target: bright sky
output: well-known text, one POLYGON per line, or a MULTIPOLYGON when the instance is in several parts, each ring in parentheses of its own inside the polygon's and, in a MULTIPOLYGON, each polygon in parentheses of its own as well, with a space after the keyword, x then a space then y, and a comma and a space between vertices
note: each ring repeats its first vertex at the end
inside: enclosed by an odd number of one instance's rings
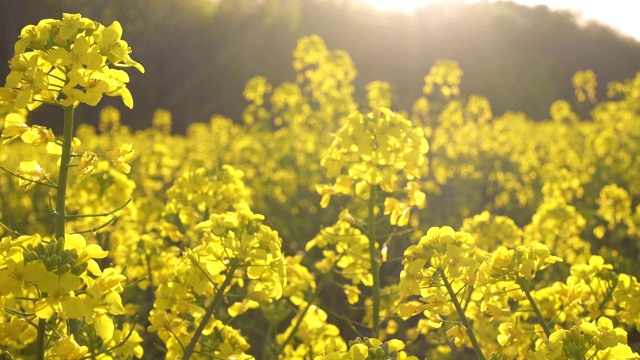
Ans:
MULTIPOLYGON (((588 20, 595 20, 608 25, 613 28, 640 41, 640 21, 638 21, 638 16, 640 8, 640 2, 633 0, 520 0, 511 0, 524 5, 534 6, 542 4, 547 6, 552 9, 568 9, 582 14, 583 19, 588 20)), ((397 10, 410 11, 416 8, 432 2, 438 2, 438 0, 363 0, 378 9, 383 10, 397 10)), ((479 0, 464 0, 464 2, 476 2, 479 0)), ((448 0, 459 2, 460 0, 448 0)))

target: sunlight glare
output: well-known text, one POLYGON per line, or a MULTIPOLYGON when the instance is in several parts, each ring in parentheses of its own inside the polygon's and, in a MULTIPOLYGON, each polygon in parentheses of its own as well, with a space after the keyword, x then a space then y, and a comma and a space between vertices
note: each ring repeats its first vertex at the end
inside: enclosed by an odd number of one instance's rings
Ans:
POLYGON ((458 3, 461 2, 467 2, 469 1, 457 0, 361 0, 365 3, 369 4, 374 8, 378 10, 385 11, 397 11, 410 12, 418 8, 426 5, 431 3, 454 2, 458 3))
MULTIPOLYGON (((595 20, 608 25, 628 36, 633 37, 640 42, 640 26, 638 26, 635 8, 635 2, 624 0, 592 1, 558 0, 511 0, 517 3, 528 6, 545 5, 553 10, 568 9, 582 14, 582 18, 587 21, 595 20)), ((410 13, 420 7, 435 3, 449 2, 452 3, 473 3, 483 0, 359 0, 370 5, 374 8, 381 11, 401 11, 406 13, 410 13)), ((491 2, 510 0, 487 0, 491 2)))

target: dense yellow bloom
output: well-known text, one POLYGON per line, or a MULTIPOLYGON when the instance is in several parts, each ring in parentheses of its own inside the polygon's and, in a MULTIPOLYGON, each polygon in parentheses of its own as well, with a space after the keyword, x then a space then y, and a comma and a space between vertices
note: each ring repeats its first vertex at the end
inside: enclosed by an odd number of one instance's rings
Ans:
POLYGON ((88 346, 81 346, 74 340, 74 334, 69 336, 65 336, 60 339, 54 343, 54 347, 53 354, 61 359, 82 359, 88 352, 88 346))
POLYGON ((81 161, 78 167, 78 178, 81 179, 91 174, 97 166, 98 158, 96 154, 87 150, 81 157, 81 161))
POLYGON ((21 176, 18 180, 19 185, 22 187, 23 191, 27 191, 33 188, 37 184, 35 183, 43 182, 49 179, 49 175, 46 170, 42 168, 38 162, 34 160, 34 161, 21 161, 17 173, 21 176))
POLYGON ((596 74, 591 70, 583 70, 575 73, 572 78, 572 82, 574 87, 576 97, 578 101, 583 102, 587 99, 592 103, 596 103, 596 87, 597 83, 596 78, 596 74))
POLYGON ((384 189, 393 188, 393 183, 386 183, 396 178, 387 172, 395 168, 403 171, 412 178, 419 177, 422 172, 421 166, 425 163, 424 153, 429 149, 420 129, 412 129, 410 124, 407 120, 385 108, 381 108, 375 112, 364 115, 355 113, 349 117, 348 121, 338 133, 334 142, 323 162, 327 166, 330 177, 338 171, 341 163, 346 164, 353 160, 357 160, 347 168, 349 175, 355 178, 364 180, 371 184, 381 184, 384 189), (361 136, 362 132, 369 136, 361 136), (387 166, 392 168, 387 170, 387 166))
POLYGON ((450 328, 450 329, 446 331, 446 335, 447 335, 454 338, 454 344, 459 347, 463 345, 464 340, 467 336, 466 332, 467 330, 465 326, 463 325, 457 325, 450 328))
POLYGON ((125 72, 110 67, 134 67, 144 73, 144 68, 129 57, 131 50, 126 42, 121 39, 122 29, 117 20, 107 27, 77 14, 63 14, 63 18, 59 20, 48 19, 40 21, 37 25, 29 25, 22 29, 19 41, 14 45, 15 54, 10 63, 11 71, 7 78, 6 84, 0 93, 0 100, 9 101, 17 111, 26 107, 32 109, 44 102, 60 104, 64 106, 76 106, 81 102, 95 107, 103 95, 112 96, 120 96, 130 109, 133 105, 133 99, 126 85, 130 79, 125 72))
POLYGON ((521 337, 525 335, 522 330, 514 326, 514 324, 506 322, 508 323, 501 323, 499 327, 500 333, 497 338, 499 344, 504 346, 514 341, 517 341, 521 337))
MULTIPOLYGON (((318 235, 308 242, 305 247, 305 251, 309 251, 314 248, 322 248, 325 255, 324 259, 316 264, 316 267, 323 272, 327 272, 335 266, 339 268, 340 274, 347 279, 351 280, 354 285, 362 284, 366 286, 371 286, 373 280, 370 271, 371 265, 369 249, 369 240, 361 231, 350 224, 350 213, 345 209, 340 215, 340 219, 333 226, 322 229, 318 235)), ((345 288, 347 294, 353 296, 349 288, 345 288)))
POLYGON ((335 347, 323 353, 323 355, 315 357, 314 360, 338 360, 342 359, 347 360, 387 359, 402 360, 417 360, 418 358, 414 356, 408 356, 404 350, 405 346, 404 342, 400 340, 394 339, 384 342, 377 339, 362 338, 358 338, 354 341, 350 341, 350 345, 348 350, 339 349, 335 351, 335 347))
POLYGON ((475 239, 477 244, 486 250, 494 250, 499 246, 513 247, 521 244, 522 238, 522 230, 517 226, 513 220, 507 217, 493 215, 486 210, 481 213, 471 218, 465 219, 461 231, 470 233, 475 239))
POLYGON ((333 343, 331 347, 341 349, 346 347, 346 345, 340 336, 340 332, 337 326, 327 322, 328 316, 326 312, 317 306, 305 303, 304 306, 309 305, 309 309, 304 313, 298 312, 291 322, 291 324, 283 333, 276 335, 276 341, 280 344, 292 335, 295 338, 283 348, 283 354, 286 358, 301 359, 310 354, 322 354, 328 342, 333 343), (297 331, 293 326, 298 323, 297 331))
POLYGON ((595 339, 595 345, 598 350, 603 350, 607 348, 613 347, 620 343, 626 344, 626 331, 619 329, 614 329, 612 321, 605 317, 600 317, 595 324, 591 322, 585 322, 580 325, 580 329, 586 334, 593 336, 595 339))
POLYGON ((601 190, 597 201, 599 205, 597 215, 607 222, 608 229, 613 229, 618 224, 628 221, 631 216, 632 211, 631 206, 631 200, 627 191, 614 184, 603 187, 601 190))
POLYGON ((367 91, 367 98, 369 102, 369 106, 371 109, 382 108, 391 108, 393 95, 392 94, 391 86, 389 83, 382 81, 373 81, 366 85, 365 88, 367 91))
POLYGON ((457 96, 460 92, 459 87, 462 75, 462 71, 454 61, 438 60, 435 65, 431 68, 429 73, 425 78, 425 84, 423 89, 423 93, 430 94, 433 92, 435 86, 439 86, 442 95, 446 98, 457 96))
POLYGON ((44 264, 40 262, 35 262, 25 263, 24 258, 23 251, 20 247, 14 246, 3 253, 2 262, 0 268, 0 294, 4 295, 15 294, 21 294, 26 283, 40 280, 46 271, 44 264))
POLYGON ((125 173, 129 173, 131 168, 129 164, 125 163, 130 160, 134 153, 131 143, 124 143, 114 150, 106 152, 106 157, 112 164, 125 173))
POLYGON ((3 139, 3 144, 6 144, 18 138, 27 131, 28 131, 29 127, 26 123, 26 119, 21 114, 17 113, 11 113, 6 116, 4 120, 3 130, 1 136, 3 139))

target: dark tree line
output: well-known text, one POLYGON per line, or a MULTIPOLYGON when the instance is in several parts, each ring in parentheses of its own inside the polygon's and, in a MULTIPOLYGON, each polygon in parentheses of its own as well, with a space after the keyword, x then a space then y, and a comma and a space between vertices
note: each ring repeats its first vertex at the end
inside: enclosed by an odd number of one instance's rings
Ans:
MULTIPOLYGON (((13 54, 13 45, 22 27, 45 18, 60 18, 63 12, 77 12, 106 24, 116 19, 122 23, 125 38, 134 50, 133 58, 145 65, 147 73, 143 75, 131 72, 131 89, 135 102, 134 110, 123 112, 124 120, 135 128, 148 127, 154 109, 163 107, 173 111, 176 131, 183 131, 188 123, 207 120, 214 112, 238 119, 245 105, 241 95, 245 82, 254 75, 265 75, 274 83, 294 79, 290 56, 299 37, 315 33, 323 36, 329 47, 347 50, 353 58, 359 73, 356 84, 359 91, 371 80, 387 80, 393 85, 399 108, 410 109, 411 103, 420 95, 424 77, 437 58, 457 60, 464 72, 462 87, 463 95, 478 93, 489 97, 496 115, 508 110, 523 111, 536 119, 548 117, 548 106, 558 98, 573 100, 571 77, 576 70, 592 68, 598 76, 600 98, 604 97, 606 82, 631 78, 640 68, 640 43, 630 38, 621 37, 608 27, 594 23, 579 25, 575 15, 567 12, 554 12, 543 6, 531 8, 512 3, 436 4, 425 6, 413 14, 381 13, 355 1, 339 0, 123 0, 97 1, 75 0, 0 0, 0 59, 4 64, 13 54)), ((78 116, 84 121, 96 122, 98 109, 80 107, 78 116)), ((0 77, 6 77, 9 69, 3 65, 0 69, 0 77)), ((39 111, 32 116, 47 118, 47 112, 39 111)), ((357 93, 358 98, 364 100, 364 93, 357 93)))

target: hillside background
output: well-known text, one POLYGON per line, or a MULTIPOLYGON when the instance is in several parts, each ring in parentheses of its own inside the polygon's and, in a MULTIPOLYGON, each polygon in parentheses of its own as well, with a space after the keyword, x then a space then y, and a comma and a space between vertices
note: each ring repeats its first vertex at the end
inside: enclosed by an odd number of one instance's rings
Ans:
MULTIPOLYGON (((62 12, 79 12, 104 24, 117 20, 121 22, 125 32, 124 36, 134 50, 132 57, 143 64, 148 72, 143 75, 132 72, 130 88, 136 101, 133 111, 123 111, 124 122, 137 129, 149 126, 153 111, 161 106, 174 114, 174 130, 181 133, 190 122, 205 121, 215 112, 238 120, 246 104, 242 96, 243 86, 254 75, 265 75, 274 84, 294 79, 291 54, 298 38, 315 33, 324 38, 329 48, 347 50, 352 57, 358 70, 355 95, 364 103, 364 84, 374 80, 385 80, 392 84, 396 98, 396 109, 407 109, 421 93, 424 77, 437 58, 457 60, 464 72, 461 95, 482 94, 488 98, 496 115, 509 111, 522 111, 534 119, 547 119, 549 105, 556 99, 574 100, 571 77, 577 70, 593 69, 598 75, 600 100, 605 96, 607 82, 632 78, 640 68, 640 43, 598 23, 586 23, 570 12, 554 12, 545 6, 529 7, 507 2, 454 3, 428 5, 411 14, 379 12, 355 0, 123 0, 101 1, 65 0, 0 0, 0 61, 6 63, 13 54, 12 46, 21 28, 45 18, 60 18, 62 12)), ((96 123, 98 109, 80 107, 77 115, 83 122, 96 123)), ((32 116, 45 124, 49 114, 37 110, 32 116)), ((109 99, 100 105, 112 104, 123 108, 118 100, 109 99)), ((0 69, 0 78, 4 79, 9 69, 3 65, 0 69)))

